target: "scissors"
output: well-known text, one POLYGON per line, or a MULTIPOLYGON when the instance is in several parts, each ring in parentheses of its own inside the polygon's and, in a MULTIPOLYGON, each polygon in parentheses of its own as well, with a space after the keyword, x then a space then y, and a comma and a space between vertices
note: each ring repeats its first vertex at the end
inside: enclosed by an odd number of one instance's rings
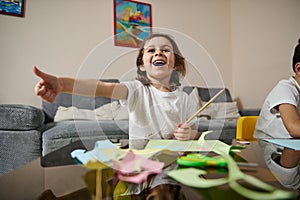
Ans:
MULTIPOLYGON (((189 154, 185 156, 180 156, 182 157, 177 158, 177 162, 179 165, 180 166, 188 167, 205 168, 210 168, 208 167, 217 168, 227 168, 227 162, 224 157, 220 156, 212 156, 214 157, 204 155, 197 153, 199 154, 194 153, 196 154, 189 154)), ((259 165, 256 163, 249 163, 243 159, 239 162, 235 162, 238 166, 243 167, 249 167, 254 168, 252 167, 256 167, 259 165)), ((242 158, 237 158, 240 159, 242 158)))
POLYGON ((186 156, 182 156, 178 158, 177 159, 177 163, 182 166, 189 167, 197 167, 201 168, 212 167, 218 167, 222 168, 227 166, 227 162, 226 161, 223 157, 219 156, 216 156, 212 157, 201 154, 187 154, 186 156))

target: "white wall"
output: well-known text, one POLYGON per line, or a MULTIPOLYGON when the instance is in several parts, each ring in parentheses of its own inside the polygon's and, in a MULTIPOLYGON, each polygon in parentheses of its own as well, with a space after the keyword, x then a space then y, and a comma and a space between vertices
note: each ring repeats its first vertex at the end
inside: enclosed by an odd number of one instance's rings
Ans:
MULTIPOLYGON (((199 43, 211 56, 221 74, 224 85, 230 89, 234 99, 239 100, 244 108, 259 108, 266 94, 279 79, 286 78, 292 74, 290 68, 291 51, 300 35, 300 28, 299 24, 300 14, 299 10, 300 0, 191 0, 187 1, 177 0, 167 0, 161 1, 147 0, 143 1, 152 4, 153 26, 171 29, 187 36, 199 43)), ((0 88, 0 103, 20 103, 40 106, 40 99, 34 95, 33 89, 38 79, 32 74, 31 69, 33 65, 37 65, 44 70, 58 75, 75 76, 82 75, 92 77, 106 77, 123 78, 126 73, 125 79, 134 77, 135 71, 135 50, 115 60, 99 73, 99 64, 83 68, 90 72, 83 73, 80 67, 93 49, 100 43, 101 55, 111 55, 110 51, 106 52, 103 48, 113 36, 113 0, 27 0, 25 18, 20 18, 0 15, 0 57, 1 61, 0 88)), ((193 85, 204 84, 198 80, 204 77, 195 76, 192 66, 188 78, 193 85)), ((196 49, 185 49, 184 55, 188 58, 196 49)), ((123 51, 121 47, 115 47, 111 44, 110 50, 123 51)), ((179 46, 185 46, 179 42, 179 46)))
POLYGON ((38 80, 32 73, 31 69, 33 65, 37 65, 47 71, 59 75, 65 75, 72 76, 76 75, 77 69, 90 50, 98 43, 112 34, 113 26, 111 22, 112 14, 112 1, 102 0, 104 1, 91 0, 87 1, 75 0, 54 0, 50 1, 44 0, 27 0, 25 18, 18 18, 4 15, 0 15, 0 41, 1 45, 0 52, 1 60, 0 99, 0 103, 22 103, 40 106, 40 99, 35 96, 33 90, 34 86, 38 80))
POLYGON ((299 13, 300 4, 300 0, 256 0, 252 1, 244 0, 232 0, 231 2, 232 60, 232 67, 233 95, 239 99, 243 107, 250 108, 256 108, 263 104, 264 99, 268 93, 280 79, 288 79, 293 73, 291 64, 291 60, 295 45, 300 37, 300 28, 299 24, 300 18, 300 11, 299 13))

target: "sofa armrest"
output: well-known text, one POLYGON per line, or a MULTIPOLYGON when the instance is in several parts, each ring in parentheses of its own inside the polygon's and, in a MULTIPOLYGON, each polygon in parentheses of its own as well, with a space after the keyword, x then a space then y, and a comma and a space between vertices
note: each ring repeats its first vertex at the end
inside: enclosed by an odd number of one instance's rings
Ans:
POLYGON ((260 113, 260 109, 242 109, 240 110, 239 111, 240 115, 243 116, 258 116, 260 113))
POLYGON ((32 130, 37 129, 42 127, 44 123, 44 114, 42 110, 38 108, 29 105, 13 104, 1 104, 0 107, 0 130, 11 130, 15 131, 22 130, 32 130))

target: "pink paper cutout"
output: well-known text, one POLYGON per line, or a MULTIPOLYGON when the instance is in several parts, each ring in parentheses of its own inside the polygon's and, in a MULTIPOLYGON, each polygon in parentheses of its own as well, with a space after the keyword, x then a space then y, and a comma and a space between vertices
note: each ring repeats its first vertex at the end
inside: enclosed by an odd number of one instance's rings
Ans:
POLYGON ((152 174, 159 174, 162 170, 164 163, 147 159, 143 157, 136 155, 130 150, 126 155, 121 161, 116 160, 112 159, 114 169, 117 170, 118 175, 117 173, 119 179, 123 181, 134 183, 140 183, 146 180, 149 175, 152 174))

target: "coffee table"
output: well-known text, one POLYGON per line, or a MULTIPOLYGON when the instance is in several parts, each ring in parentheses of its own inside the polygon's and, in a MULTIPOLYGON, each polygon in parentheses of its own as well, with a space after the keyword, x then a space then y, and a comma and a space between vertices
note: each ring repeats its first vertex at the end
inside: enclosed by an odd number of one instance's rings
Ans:
POLYGON ((86 187, 84 182, 80 176, 87 171, 84 168, 75 164, 74 160, 70 156, 70 152, 75 149, 80 148, 85 148, 81 141, 79 141, 66 146, 43 157, 35 160, 0 177, 0 199, 5 200, 27 200, 35 200, 44 190, 50 189, 58 196, 62 196, 69 193, 86 187))
MULTIPOLYGON (((76 165, 75 161, 70 157, 70 153, 75 149, 85 149, 89 150, 93 148, 93 143, 82 143, 80 140, 49 154, 44 157, 33 161, 7 174, 0 177, 0 199, 5 200, 31 200, 35 199, 47 189, 52 191, 57 197, 67 195, 76 191, 86 190, 86 185, 82 177, 88 170, 79 165, 76 165)), ((267 183, 281 189, 285 189, 276 179, 266 166, 261 153, 257 142, 253 142, 245 148, 243 151, 237 154, 249 162, 257 163, 258 167, 245 169, 244 173, 254 176, 267 183)), ((182 189, 187 199, 217 199, 226 196, 226 198, 235 199, 246 199, 233 191, 228 186, 224 185, 216 188, 204 189, 198 189, 192 188, 182 185, 182 189)), ((295 191, 295 200, 297 195, 295 191)))

